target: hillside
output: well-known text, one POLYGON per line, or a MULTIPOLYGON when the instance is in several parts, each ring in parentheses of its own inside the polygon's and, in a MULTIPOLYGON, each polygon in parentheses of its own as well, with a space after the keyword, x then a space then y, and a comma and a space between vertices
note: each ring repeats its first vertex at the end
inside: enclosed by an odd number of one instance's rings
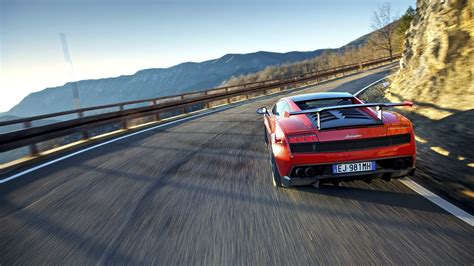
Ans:
POLYGON ((225 86, 236 85, 272 79, 281 78, 286 76, 299 75, 324 69, 327 69, 350 64, 357 64, 364 61, 375 59, 400 53, 402 49, 401 45, 404 35, 397 32, 401 23, 405 17, 412 9, 410 7, 402 18, 396 19, 385 25, 346 44, 338 49, 326 50, 319 56, 296 62, 291 62, 283 64, 268 66, 262 70, 255 73, 245 74, 238 76, 233 76, 226 81, 225 86), (380 48, 380 43, 386 40, 380 37, 382 31, 386 31, 392 29, 391 46, 391 52, 380 48))
POLYGON ((421 13, 413 22, 406 39, 403 56, 400 65, 400 70, 394 78, 391 91, 393 95, 399 95, 406 98, 415 100, 423 104, 418 105, 417 112, 431 119, 437 120, 452 114, 457 111, 470 110, 474 105, 474 77, 474 47, 473 43, 474 33, 474 0, 445 1, 444 3, 434 0, 417 0, 417 8, 421 13), (434 103, 436 108, 427 106, 434 103))

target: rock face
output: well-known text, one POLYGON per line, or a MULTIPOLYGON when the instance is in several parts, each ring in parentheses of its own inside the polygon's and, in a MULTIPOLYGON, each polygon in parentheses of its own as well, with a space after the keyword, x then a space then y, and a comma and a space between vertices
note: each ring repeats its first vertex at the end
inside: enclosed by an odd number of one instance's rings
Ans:
POLYGON ((417 0, 417 15, 407 33, 403 57, 400 63, 400 70, 393 76, 391 88, 386 94, 387 98, 393 101, 404 99, 413 100, 415 105, 412 111, 405 114, 414 122, 417 139, 417 173, 415 178, 425 183, 439 193, 444 194, 461 202, 471 210, 474 210, 474 149, 472 143, 474 136, 474 33, 473 0, 417 0))
POLYGON ((418 102, 418 106, 415 110, 420 114, 432 119, 438 120, 459 111, 468 110, 474 107, 474 84, 473 80, 474 60, 474 33, 473 0, 417 0, 417 15, 407 33, 404 48, 403 58, 400 63, 400 70, 392 81, 391 99, 400 97, 418 102), (436 109, 431 105, 437 105, 436 109))

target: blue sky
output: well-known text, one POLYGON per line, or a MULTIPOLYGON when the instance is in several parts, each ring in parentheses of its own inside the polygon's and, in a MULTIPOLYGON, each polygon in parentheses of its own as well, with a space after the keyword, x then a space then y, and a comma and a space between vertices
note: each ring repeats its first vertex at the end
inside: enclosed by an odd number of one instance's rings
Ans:
MULTIPOLYGON (((134 73, 139 69, 171 66, 185 61, 202 61, 219 57, 227 53, 246 53, 264 50, 277 52, 302 51, 339 47, 371 31, 370 24, 372 13, 382 1, 372 0, 365 1, 347 0, 320 1, 286 0, 209 0, 205 1, 191 0, 159 1, 139 0, 0 0, 0 91, 0 112, 6 111, 28 94, 48 87, 59 86, 70 80, 108 77, 134 73), (64 59, 59 36, 60 32, 66 33, 75 72, 72 76, 64 59)), ((391 4, 395 14, 400 15, 411 5, 415 7, 415 0, 391 0, 391 4)))

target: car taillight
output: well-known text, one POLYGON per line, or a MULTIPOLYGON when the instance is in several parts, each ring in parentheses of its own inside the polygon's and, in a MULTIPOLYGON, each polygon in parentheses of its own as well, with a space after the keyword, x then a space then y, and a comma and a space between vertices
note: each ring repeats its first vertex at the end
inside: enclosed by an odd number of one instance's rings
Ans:
POLYGON ((317 140, 317 136, 312 134, 307 134, 309 135, 296 135, 288 136, 288 139, 289 143, 297 143, 312 142, 316 142, 317 140))
POLYGON ((275 130, 275 133, 271 135, 272 141, 272 143, 276 143, 279 144, 283 143, 284 139, 285 139, 285 135, 282 129, 278 126, 277 126, 275 130))
POLYGON ((395 125, 392 125, 387 128, 387 135, 397 135, 401 134, 410 133, 411 132, 411 128, 410 124, 399 124, 395 125))

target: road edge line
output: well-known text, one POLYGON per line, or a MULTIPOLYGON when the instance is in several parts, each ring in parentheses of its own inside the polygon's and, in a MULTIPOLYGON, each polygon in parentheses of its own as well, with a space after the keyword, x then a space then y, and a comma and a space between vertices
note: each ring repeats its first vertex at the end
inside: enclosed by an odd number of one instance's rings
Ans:
POLYGON ((406 186, 412 190, 430 201, 447 212, 470 225, 470 226, 474 226, 474 216, 470 214, 451 203, 442 198, 424 187, 417 183, 413 180, 407 177, 399 180, 399 181, 406 186))
POLYGON ((353 95, 357 97, 359 94, 363 93, 363 92, 371 87, 376 84, 387 78, 388 74, 387 76, 375 81, 372 83, 366 86, 358 91, 354 94, 353 95))
POLYGON ((97 148, 123 139, 143 133, 148 131, 178 123, 196 118, 218 112, 223 111, 234 107, 236 106, 231 105, 222 108, 218 108, 213 110, 176 120, 141 130, 103 142, 97 144, 74 152, 49 161, 43 163, 33 167, 19 172, 11 176, 4 178, 0 180, 0 184, 3 184, 7 182, 15 179, 24 175, 45 167, 55 163, 77 155, 97 148))

